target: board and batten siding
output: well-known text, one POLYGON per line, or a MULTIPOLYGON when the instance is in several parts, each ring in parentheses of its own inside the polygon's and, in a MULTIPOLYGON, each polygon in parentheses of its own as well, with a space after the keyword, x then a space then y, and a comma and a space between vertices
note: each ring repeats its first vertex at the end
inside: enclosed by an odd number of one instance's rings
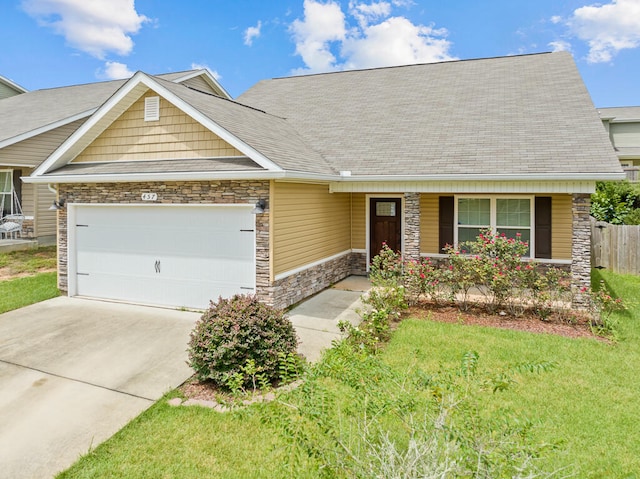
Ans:
POLYGON ((117 119, 74 159, 72 163, 129 160, 182 159, 245 156, 242 153, 161 97, 160 102, 160 118, 156 121, 144 121, 145 97, 159 96, 152 92, 147 92, 117 119))
MULTIPOLYGON (((571 195, 565 194, 555 194, 539 196, 551 196, 552 200, 552 260, 571 260, 572 224, 571 195)), ((421 214, 420 234, 421 234, 420 250, 421 254, 435 254, 440 253, 439 248, 439 196, 452 196, 454 195, 421 194, 420 206, 421 214)))
POLYGON ((270 208, 272 223, 273 273, 274 277, 326 259, 349 250, 351 246, 350 203, 350 194, 330 194, 328 185, 274 182, 270 208))
POLYGON ((83 124, 86 119, 81 119, 19 142, 0 149, 0 165, 4 164, 13 165, 16 169, 20 166, 36 168, 76 130, 83 124))
POLYGON ((367 246, 366 245, 366 195, 361 193, 353 193, 351 196, 351 245, 352 249, 361 250, 365 250, 367 246))

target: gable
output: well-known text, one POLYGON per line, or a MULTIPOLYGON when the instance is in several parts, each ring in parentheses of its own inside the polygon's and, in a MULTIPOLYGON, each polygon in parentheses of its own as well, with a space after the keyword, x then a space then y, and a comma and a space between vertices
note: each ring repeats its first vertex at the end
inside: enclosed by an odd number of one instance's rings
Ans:
POLYGON ((246 156, 235 148, 163 98, 160 98, 160 113, 158 121, 145 121, 145 98, 158 96, 154 91, 150 90, 136 101, 124 112, 74 159, 71 163, 173 159, 185 159, 246 156))

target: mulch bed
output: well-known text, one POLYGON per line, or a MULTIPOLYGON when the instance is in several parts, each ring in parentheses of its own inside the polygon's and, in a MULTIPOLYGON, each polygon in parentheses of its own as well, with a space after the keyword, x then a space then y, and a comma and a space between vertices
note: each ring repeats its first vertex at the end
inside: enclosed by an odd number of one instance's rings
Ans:
POLYGON ((552 315, 544 321, 531 312, 527 311, 522 316, 516 317, 503 314, 490 314, 480 308, 473 308, 465 312, 461 311, 455 306, 444 306, 440 307, 430 304, 412 307, 403 314, 403 318, 410 318, 426 319, 441 322, 491 327, 546 334, 553 334, 571 338, 578 338, 587 337, 605 341, 607 340, 593 333, 590 326, 590 320, 586 314, 578 312, 572 312, 570 321, 556 314, 552 315))

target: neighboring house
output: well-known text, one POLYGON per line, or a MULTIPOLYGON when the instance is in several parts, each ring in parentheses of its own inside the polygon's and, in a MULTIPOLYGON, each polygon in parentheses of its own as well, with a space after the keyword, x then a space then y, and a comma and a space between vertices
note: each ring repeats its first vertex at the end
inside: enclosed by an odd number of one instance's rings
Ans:
MULTIPOLYGON (((56 234, 56 212, 49 209, 56 197, 47 184, 23 184, 20 178, 28 175, 68 138, 75 131, 109 98, 125 84, 126 80, 111 81, 32 91, 0 100, 0 194, 5 197, 3 216, 16 214, 19 207, 25 217, 21 237, 25 239, 37 239, 40 243, 55 242, 56 234), (11 197, 17 198, 19 205, 7 200, 11 197)), ((228 94, 206 70, 195 70, 159 75, 158 78, 227 98, 228 94)))
POLYGON ((27 92, 27 90, 4 76, 0 75, 0 100, 6 98, 21 94, 27 92))
POLYGON ((512 237, 519 233, 530 242, 530 257, 570 269, 575 290, 590 283, 589 197, 599 179, 623 179, 623 172, 569 52, 404 66, 263 80, 236 100, 203 93, 139 72, 126 82, 26 180, 33 185, 53 184, 64 207, 58 211, 59 287, 70 294, 170 306, 206 307, 209 299, 245 292, 280 307, 291 305, 350 274, 364 274, 384 241, 409 259, 443 256, 443 246, 474 237, 481 228, 491 228, 512 237))
POLYGON ((599 108, 598 111, 623 168, 629 180, 635 182, 640 181, 640 106, 634 107, 621 107, 599 108))

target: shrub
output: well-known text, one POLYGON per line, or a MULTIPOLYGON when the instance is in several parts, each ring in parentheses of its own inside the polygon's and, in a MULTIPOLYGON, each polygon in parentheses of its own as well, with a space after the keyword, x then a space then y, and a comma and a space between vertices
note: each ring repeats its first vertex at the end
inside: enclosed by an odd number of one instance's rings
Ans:
POLYGON ((262 384, 275 382, 281 375, 282 359, 296 353, 297 340, 293 326, 283 311, 261 303, 253 296, 243 295, 236 295, 230 299, 220 298, 216 304, 212 302, 209 308, 200 318, 191 334, 188 350, 189 364, 194 370, 198 379, 202 381, 209 380, 223 388, 255 387, 256 377, 262 384), (247 374, 247 368, 251 368, 251 374, 247 374))
POLYGON ((627 181, 612 181, 610 182, 597 182, 596 187, 596 191, 591 198, 591 215, 598 220, 607 222, 613 224, 636 224, 639 215, 638 210, 640 207, 640 187, 636 184, 631 183, 627 181))
POLYGON ((386 243, 383 243, 381 251, 373 259, 370 266, 370 273, 369 277, 373 286, 392 287, 398 286, 402 280, 403 264, 401 255, 389 248, 386 243))

